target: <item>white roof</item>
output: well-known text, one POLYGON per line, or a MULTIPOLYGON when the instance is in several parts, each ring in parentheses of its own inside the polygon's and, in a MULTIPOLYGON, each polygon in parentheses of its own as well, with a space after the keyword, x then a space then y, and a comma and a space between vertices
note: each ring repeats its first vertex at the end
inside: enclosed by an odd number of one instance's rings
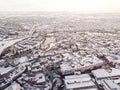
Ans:
MULTIPOLYGON (((84 58, 80 60, 80 63, 84 65, 83 66, 78 63, 75 61, 71 63, 72 62, 62 62, 64 63, 60 65, 62 71, 71 70, 76 69, 74 70, 79 69, 86 67, 85 68, 88 66, 91 66, 91 67, 99 65, 102 65, 104 63, 103 60, 99 59, 95 57, 94 59, 90 58, 86 57, 88 58, 84 58), (73 66, 75 67, 72 67, 73 66)), ((89 68, 90 67, 88 67, 88 68, 89 68)))
POLYGON ((1 58, 0 63, 5 62, 5 61, 6 60, 2 59, 1 58))
POLYGON ((20 90, 21 88, 22 87, 18 84, 14 82, 15 83, 13 83, 8 87, 4 90, 20 90))
POLYGON ((88 78, 89 81, 91 78, 88 74, 82 74, 80 75, 73 75, 65 76, 65 79, 74 79, 78 78, 76 79, 81 78, 85 78, 83 79, 88 78))
POLYGON ((112 81, 113 80, 105 80, 103 85, 104 85, 109 88, 111 90, 115 89, 116 90, 120 90, 120 86, 112 81), (106 84, 107 85, 105 85, 105 84, 106 84))
POLYGON ((66 89, 80 88, 85 88, 93 86, 95 86, 95 84, 91 81, 86 82, 88 81, 85 82, 81 82, 80 79, 72 79, 70 80, 65 80, 66 89))
POLYGON ((87 74, 84 74, 80 75, 76 75, 66 76, 64 82, 65 80, 66 89, 80 88, 84 88, 88 87, 95 86, 95 85, 91 80, 90 76, 87 74))
POLYGON ((114 83, 120 84, 120 79, 116 79, 115 81, 114 79, 114 83))
POLYGON ((106 58, 111 61, 113 62, 117 62, 120 63, 120 56, 118 55, 109 55, 111 56, 107 56, 106 58))
POLYGON ((99 90, 96 88, 85 88, 87 89, 82 89, 85 90, 99 90))
POLYGON ((67 62, 64 62, 64 63, 60 65, 61 70, 64 71, 74 69, 71 67, 71 63, 67 62))
POLYGON ((92 73, 97 79, 106 78, 106 77, 110 77, 110 74, 104 69, 96 69, 98 70, 93 70, 92 73))
POLYGON ((93 70, 92 73, 97 79, 106 78, 106 77, 110 77, 114 76, 112 77, 116 76, 120 76, 120 70, 115 68, 109 68, 112 70, 109 72, 104 69, 101 69, 93 70))
POLYGON ((14 69, 13 67, 6 67, 8 68, 1 67, 0 70, 0 74, 2 75, 9 72, 10 71, 14 69))
POLYGON ((41 83, 46 81, 45 78, 44 74, 40 73, 42 74, 38 74, 35 76, 37 83, 41 83))
POLYGON ((13 39, 15 40, 6 41, 8 40, 4 41, 0 41, 0 56, 4 50, 9 47, 22 40, 23 39, 13 39))
POLYGON ((24 57, 16 58, 16 60, 14 60, 14 62, 15 64, 27 62, 28 61, 28 57, 26 56, 22 56, 24 57))
POLYGON ((93 64, 101 62, 102 62, 104 61, 100 59, 93 55, 91 56, 88 55, 88 56, 82 58, 82 61, 81 59, 80 63, 85 64, 91 64, 88 62, 92 62, 93 64))
POLYGON ((120 76, 120 70, 115 68, 111 68, 111 72, 109 73, 111 77, 112 76, 120 76))

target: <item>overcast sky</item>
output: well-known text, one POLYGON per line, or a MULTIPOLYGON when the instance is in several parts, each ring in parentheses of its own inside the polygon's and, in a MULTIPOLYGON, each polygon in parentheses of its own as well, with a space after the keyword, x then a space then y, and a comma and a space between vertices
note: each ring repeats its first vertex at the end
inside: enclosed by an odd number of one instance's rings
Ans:
POLYGON ((120 0, 0 0, 0 11, 72 11, 87 12, 118 12, 116 13, 120 12, 120 0))

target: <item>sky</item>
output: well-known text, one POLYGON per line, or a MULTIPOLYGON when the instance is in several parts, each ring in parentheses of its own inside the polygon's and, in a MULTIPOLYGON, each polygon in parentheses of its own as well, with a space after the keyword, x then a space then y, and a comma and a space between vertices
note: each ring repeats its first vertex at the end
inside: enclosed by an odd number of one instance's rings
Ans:
POLYGON ((85 12, 114 12, 112 13, 116 12, 120 12, 120 0, 0 0, 0 11, 70 11, 85 12))

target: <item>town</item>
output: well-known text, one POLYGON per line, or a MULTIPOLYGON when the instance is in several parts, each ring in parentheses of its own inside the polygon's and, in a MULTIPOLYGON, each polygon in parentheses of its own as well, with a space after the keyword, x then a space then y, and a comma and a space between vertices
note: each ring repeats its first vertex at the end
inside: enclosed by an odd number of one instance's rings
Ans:
POLYGON ((119 33, 109 33, 93 32, 85 31, 87 32, 79 31, 61 31, 55 32, 57 31, 49 32, 43 32, 33 31, 32 34, 29 34, 23 37, 18 37, 18 34, 14 33, 15 36, 16 34, 16 38, 10 37, 6 38, 2 38, 1 34, 0 43, 0 90, 120 90, 120 37, 119 33))

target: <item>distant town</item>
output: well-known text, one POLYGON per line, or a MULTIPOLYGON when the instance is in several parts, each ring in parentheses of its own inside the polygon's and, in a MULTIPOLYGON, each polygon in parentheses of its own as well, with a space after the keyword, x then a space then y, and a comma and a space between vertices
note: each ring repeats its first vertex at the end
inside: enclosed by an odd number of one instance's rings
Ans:
MULTIPOLYGON (((37 24, 28 27, 25 23, 29 22, 28 18, 24 24, 17 25, 19 24, 15 23, 16 19, 14 16, 8 23, 8 17, 1 16, 0 24, 1 22, 0 31, 0 90, 120 90, 120 34, 118 29, 114 29, 109 31, 100 31, 96 29, 91 30, 72 30, 66 26, 67 30, 41 30, 39 25, 37 24), (24 28, 21 26, 22 25, 24 26, 24 28)), ((56 15, 55 20, 59 19, 56 15)), ((93 16, 92 19, 90 17, 90 21, 93 21, 93 16)), ((49 16, 49 18, 55 19, 54 18, 49 16)), ((35 22, 34 19, 31 23, 35 22)), ((58 22, 52 22, 53 24, 58 22)), ((71 25, 71 28, 75 27, 71 25)), ((97 22, 99 19, 97 17, 97 22)), ((80 27, 85 27, 84 25, 80 27)), ((59 22, 63 24, 65 23, 59 22)), ((70 17, 69 18, 71 21, 70 17)), ((115 21, 118 22, 120 21, 115 21)))

